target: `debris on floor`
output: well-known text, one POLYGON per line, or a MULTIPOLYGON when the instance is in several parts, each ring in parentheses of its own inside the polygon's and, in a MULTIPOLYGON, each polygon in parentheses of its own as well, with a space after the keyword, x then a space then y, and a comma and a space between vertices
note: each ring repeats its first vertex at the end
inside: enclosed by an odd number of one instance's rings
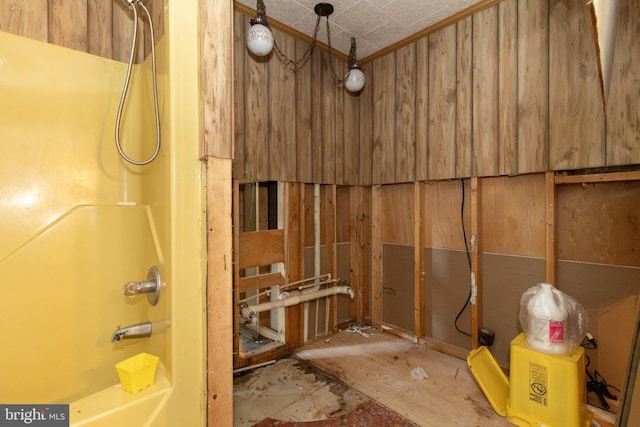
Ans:
POLYGON ((410 427, 415 425, 398 414, 383 407, 366 396, 316 368, 307 362, 292 357, 279 360, 273 364, 250 371, 245 372, 234 379, 234 427, 301 426, 305 423, 316 426, 329 422, 327 425, 359 425, 368 426, 381 425, 410 427))
POLYGON ((372 326, 365 324, 355 324, 353 323, 349 325, 349 326, 345 331, 358 334, 366 338, 370 338, 370 334, 362 331, 366 330, 370 330, 372 326))
POLYGON ((422 367, 417 367, 411 370, 411 378, 414 380, 429 379, 429 378, 428 374, 424 371, 422 367))

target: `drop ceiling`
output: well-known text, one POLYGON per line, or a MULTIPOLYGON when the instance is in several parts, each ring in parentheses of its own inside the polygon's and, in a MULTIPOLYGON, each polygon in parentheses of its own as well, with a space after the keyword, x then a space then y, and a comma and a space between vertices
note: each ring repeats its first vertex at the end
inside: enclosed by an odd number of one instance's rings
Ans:
MULTIPOLYGON (((380 51, 439 23, 481 2, 477 0, 337 0, 330 2, 334 8, 334 12, 329 18, 331 42, 332 48, 347 55, 349 51, 351 37, 355 37, 357 44, 357 55, 359 59, 366 58, 380 51)), ((268 19, 277 21, 311 37, 317 17, 314 11, 317 0, 264 0, 268 19)), ((326 20, 322 19, 318 37, 320 42, 327 44, 326 20)), ((256 10, 256 0, 236 0, 236 2, 256 10)))

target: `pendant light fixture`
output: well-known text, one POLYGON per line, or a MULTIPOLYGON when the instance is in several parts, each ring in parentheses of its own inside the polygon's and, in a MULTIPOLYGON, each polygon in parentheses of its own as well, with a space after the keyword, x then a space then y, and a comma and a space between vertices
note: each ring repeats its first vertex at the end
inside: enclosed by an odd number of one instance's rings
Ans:
POLYGON ((343 86, 349 91, 355 93, 361 91, 366 81, 364 74, 357 64, 356 55, 356 43, 355 38, 351 38, 351 45, 348 57, 348 69, 343 79, 339 78, 335 71, 332 52, 329 17, 334 11, 333 5, 329 3, 317 3, 314 8, 317 17, 311 41, 302 55, 296 60, 290 59, 282 52, 274 38, 267 19, 266 10, 263 0, 257 0, 256 17, 250 20, 251 26, 246 34, 246 41, 249 51, 256 56, 260 57, 268 55, 275 47, 275 54, 285 67, 291 71, 296 72, 303 67, 312 54, 316 41, 321 19, 326 18, 327 41, 330 57, 329 61, 334 81, 339 87, 343 86))

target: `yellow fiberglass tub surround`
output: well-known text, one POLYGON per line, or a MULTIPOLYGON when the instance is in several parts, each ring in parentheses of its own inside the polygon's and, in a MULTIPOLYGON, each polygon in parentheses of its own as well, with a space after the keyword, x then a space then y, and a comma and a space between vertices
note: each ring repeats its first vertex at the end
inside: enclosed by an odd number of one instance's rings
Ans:
MULTIPOLYGON (((0 109, 4 124, 0 129, 0 155, 9 161, 0 170, 0 226, 4 232, 0 244, 0 312, 4 314, 0 332, 8 344, 0 357, 0 404, 69 404, 71 426, 124 426, 163 425, 182 398, 175 393, 174 350, 177 335, 173 328, 176 304, 202 305, 201 300, 175 302, 172 281, 176 273, 173 260, 172 221, 175 210, 172 192, 172 176, 177 165, 172 159, 170 138, 158 151, 153 162, 142 166, 124 162, 114 144, 115 118, 128 65, 1 32, 0 87, 3 93, 0 109), (152 383, 134 393, 123 390, 115 365, 141 353, 156 356, 158 362, 152 383)), ((156 118, 149 92, 151 63, 134 65, 120 130, 122 146, 131 157, 143 158, 156 147, 156 118)), ((166 77, 169 45, 162 39, 157 46, 160 75, 166 77)), ((202 419, 199 398, 203 385, 195 382, 195 410, 186 419, 202 419)), ((167 81, 160 78, 158 92, 159 111, 165 111, 167 81)), ((169 123, 162 130, 164 137, 170 128, 169 123)), ((197 248, 198 241, 186 242, 197 248)), ((199 364, 190 362, 195 370, 199 364)))

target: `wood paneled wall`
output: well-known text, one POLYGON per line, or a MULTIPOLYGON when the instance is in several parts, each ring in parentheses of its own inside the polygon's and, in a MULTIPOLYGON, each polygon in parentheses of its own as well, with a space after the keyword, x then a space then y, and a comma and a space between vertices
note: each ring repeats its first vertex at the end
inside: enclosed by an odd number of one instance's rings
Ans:
MULTIPOLYGON (((130 55, 133 32, 133 13, 126 0, 2 0, 0 14, 0 30, 18 35, 127 63, 130 55)), ((147 32, 148 19, 142 9, 138 9, 139 21, 137 38, 138 42, 135 61, 140 62, 151 52, 151 39, 147 32)), ((149 10, 153 20, 156 43, 164 33, 164 0, 145 0, 145 5, 149 10)))
MULTIPOLYGON (((265 62, 249 56, 241 39, 250 18, 236 12, 236 77, 244 86, 236 103, 236 177, 251 180, 275 179, 353 185, 383 184, 477 176, 494 176, 636 164, 640 163, 640 81, 632 77, 640 72, 640 57, 633 55, 640 33, 640 0, 625 1, 620 14, 612 84, 605 117, 599 90, 596 57, 588 5, 578 0, 505 0, 362 66, 368 81, 359 96, 352 96, 332 85, 326 60, 316 51, 311 61, 297 75, 286 75, 275 57, 265 62)), ((290 52, 299 52, 306 44, 278 31, 275 37, 290 52)))

